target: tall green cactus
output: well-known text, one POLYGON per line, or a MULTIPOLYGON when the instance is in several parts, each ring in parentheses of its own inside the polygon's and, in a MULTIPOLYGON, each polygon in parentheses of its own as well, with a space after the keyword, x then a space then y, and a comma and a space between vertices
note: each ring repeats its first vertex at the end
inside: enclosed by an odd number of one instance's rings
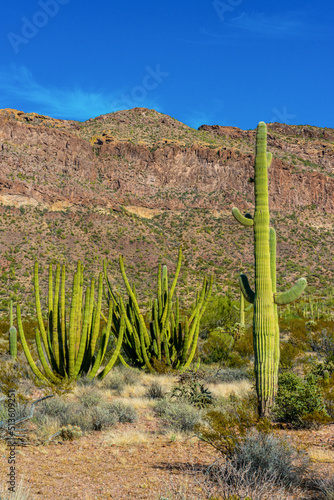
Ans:
POLYGON ((14 361, 17 357, 17 331, 13 324, 13 303, 11 299, 10 302, 10 319, 9 340, 9 349, 10 355, 14 361))
MULTIPOLYGON (((107 323, 101 330, 101 312, 103 292, 103 274, 99 275, 97 303, 95 305, 95 282, 94 277, 84 293, 83 287, 83 266, 79 260, 73 281, 69 319, 66 318, 65 301, 66 296, 65 287, 65 265, 61 269, 58 263, 56 269, 55 283, 53 287, 53 272, 52 265, 49 266, 48 305, 47 327, 45 327, 42 314, 38 273, 38 262, 35 263, 34 276, 35 301, 38 326, 35 331, 35 337, 38 354, 44 371, 40 371, 32 357, 25 337, 22 323, 20 305, 17 306, 17 318, 20 337, 23 349, 31 369, 39 379, 57 383, 64 378, 74 379, 87 374, 90 378, 94 377, 104 360, 111 327, 112 310, 109 308, 107 323)), ((114 353, 103 372, 104 376, 111 369, 119 354, 123 337, 122 327, 114 353)))
MULTIPOLYGON (((122 256, 120 256, 120 265, 121 271, 128 295, 128 301, 125 306, 122 296, 113 292, 107 276, 106 262, 104 266, 105 278, 108 285, 108 300, 114 304, 114 315, 115 335, 118 336, 118 328, 121 313, 125 314, 125 327, 123 348, 128 357, 135 366, 154 371, 157 366, 162 363, 173 369, 184 370, 189 367, 195 355, 198 341, 200 319, 204 312, 211 294, 213 281, 212 276, 209 282, 205 278, 201 290, 198 294, 191 315, 182 322, 180 318, 179 303, 178 298, 173 303, 173 297, 182 262, 182 251, 180 248, 174 281, 169 289, 168 282, 167 266, 158 267, 158 277, 157 296, 151 307, 150 320, 147 325, 139 306, 135 289, 128 281, 122 256)), ((120 356, 121 362, 125 363, 124 359, 120 356)))
POLYGON ((245 275, 240 275, 240 285, 246 300, 254 305, 253 328, 253 337, 255 360, 256 387, 258 399, 258 407, 260 416, 269 416, 277 390, 277 385, 279 358, 279 332, 277 312, 277 305, 290 303, 301 295, 306 285, 306 280, 302 278, 298 280, 295 286, 283 293, 276 293, 276 238, 274 229, 269 227, 270 219, 268 201, 268 170, 273 156, 267 152, 267 130, 264 122, 260 122, 257 128, 256 139, 255 170, 254 188, 255 192, 255 208, 254 219, 247 213, 244 217, 237 208, 233 208, 232 212, 236 220, 244 226, 253 227, 254 233, 255 279, 255 291, 252 290, 245 275))

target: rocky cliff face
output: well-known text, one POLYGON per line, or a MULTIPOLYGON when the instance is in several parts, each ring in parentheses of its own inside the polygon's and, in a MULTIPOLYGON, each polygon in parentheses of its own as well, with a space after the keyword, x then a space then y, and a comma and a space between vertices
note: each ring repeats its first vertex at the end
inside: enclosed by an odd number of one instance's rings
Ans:
MULTIPOLYGON (((253 205, 253 169, 254 131, 243 131, 237 128, 204 125, 196 131, 164 115, 144 109, 137 108, 108 115, 84 123, 56 120, 38 115, 6 110, 0 111, 0 199, 5 204, 17 203, 38 204, 50 208, 69 206, 98 206, 119 210, 122 205, 127 205, 157 209, 212 208, 218 210, 229 210, 234 203, 246 209, 253 205), (131 135, 136 130, 135 140, 131 135)), ((270 173, 270 197, 272 210, 288 210, 315 205, 318 211, 334 213, 334 130, 305 126, 301 127, 273 124, 269 125, 268 146, 274 157, 270 173)))

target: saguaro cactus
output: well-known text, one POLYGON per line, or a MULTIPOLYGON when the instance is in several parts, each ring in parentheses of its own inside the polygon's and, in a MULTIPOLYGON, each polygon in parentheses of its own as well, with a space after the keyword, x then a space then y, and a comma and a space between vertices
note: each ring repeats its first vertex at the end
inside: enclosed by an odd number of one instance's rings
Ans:
POLYGON ((277 305, 290 303, 301 295, 306 285, 306 280, 303 278, 299 279, 294 287, 284 293, 276 293, 276 238, 274 229, 269 227, 270 219, 268 201, 268 170, 273 156, 267 152, 267 130, 264 122, 260 122, 257 128, 256 139, 255 170, 254 188, 255 192, 255 208, 254 219, 247 213, 244 217, 237 208, 233 208, 232 212, 237 221, 247 227, 253 227, 254 233, 255 279, 255 292, 251 289, 246 275, 240 275, 240 285, 246 300, 254 305, 253 328, 253 337, 255 360, 256 387, 258 399, 258 407, 260 416, 268 416, 277 391, 278 366, 279 362, 279 333, 277 313, 277 305))
POLYGON ((13 324, 13 303, 11 299, 10 304, 10 319, 9 340, 9 348, 10 356, 15 360, 17 357, 17 331, 13 324))

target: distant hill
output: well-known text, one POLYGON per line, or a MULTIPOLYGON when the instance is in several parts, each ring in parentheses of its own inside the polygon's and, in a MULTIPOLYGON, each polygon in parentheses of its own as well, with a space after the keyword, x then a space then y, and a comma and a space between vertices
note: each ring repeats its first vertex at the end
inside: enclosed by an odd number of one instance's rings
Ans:
MULTIPOLYGON (((137 108, 127 111, 119 111, 82 122, 55 119, 33 113, 25 113, 10 109, 0 110, 0 269, 1 287, 0 310, 5 310, 9 294, 14 294, 31 308, 31 276, 33 261, 37 258, 44 269, 50 261, 67 262, 72 270, 78 258, 82 260, 91 274, 100 270, 103 257, 111 260, 110 275, 116 287, 122 286, 117 260, 119 253, 124 253, 130 276, 148 297, 152 291, 158 261, 164 261, 173 268, 180 243, 184 248, 185 260, 180 285, 191 294, 203 275, 214 272, 219 286, 236 291, 238 273, 246 270, 252 280, 253 247, 251 230, 240 227, 231 216, 231 208, 236 205, 241 210, 252 211, 254 197, 253 172, 255 132, 229 127, 203 125, 195 130, 168 116, 149 109, 137 108)), ((274 154, 269 174, 269 192, 272 223, 277 229, 279 281, 284 287, 302 274, 320 295, 333 285, 334 149, 334 130, 308 126, 291 126, 276 123, 268 125, 268 150, 274 154)))

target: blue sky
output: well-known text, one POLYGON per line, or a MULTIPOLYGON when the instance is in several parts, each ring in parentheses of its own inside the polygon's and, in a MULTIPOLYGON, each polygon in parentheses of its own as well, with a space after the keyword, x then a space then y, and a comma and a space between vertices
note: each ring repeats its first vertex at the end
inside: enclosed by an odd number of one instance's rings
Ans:
POLYGON ((302 0, 273 2, 254 0, 149 0, 120 2, 103 0, 13 0, 2 4, 1 11, 0 108, 11 108, 44 114, 58 118, 82 120, 118 110, 139 107, 153 108, 196 128, 203 123, 236 126, 244 129, 255 128, 259 121, 314 125, 322 127, 334 127, 333 77, 334 73, 334 3, 327 1, 302 0))

